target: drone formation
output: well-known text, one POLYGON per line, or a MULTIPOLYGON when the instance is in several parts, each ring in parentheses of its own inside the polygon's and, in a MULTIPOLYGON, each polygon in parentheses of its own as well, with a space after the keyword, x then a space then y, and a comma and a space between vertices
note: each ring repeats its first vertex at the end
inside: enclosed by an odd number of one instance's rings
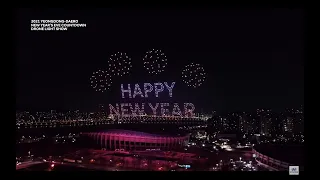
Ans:
POLYGON ((205 81, 206 75, 203 67, 199 64, 198 64, 193 63, 186 65, 182 72, 182 79, 185 84, 189 87, 197 88, 197 87, 201 86, 204 81, 205 81))
POLYGON ((99 71, 93 72, 93 74, 90 78, 91 86, 93 88, 98 92, 104 92, 108 90, 111 86, 112 84, 112 80, 110 75, 107 71, 101 70, 97 70, 99 71))
POLYGON ((104 92, 110 89, 110 88, 112 84, 112 78, 116 76, 122 76, 128 74, 129 74, 131 67, 132 69, 131 59, 132 58, 128 57, 126 53, 118 52, 112 55, 111 55, 108 61, 109 66, 107 70, 99 70, 95 72, 93 72, 93 74, 90 79, 91 85, 91 87, 95 89, 98 92, 104 92))
MULTIPOLYGON (((91 87, 98 92, 104 92, 110 89, 112 84, 112 78, 117 76, 121 76, 128 75, 132 67, 131 59, 126 53, 118 52, 110 56, 108 60, 108 68, 105 70, 99 70, 92 73, 94 74, 90 77, 91 87)), ((149 74, 157 75, 164 71, 167 65, 167 59, 165 55, 161 50, 157 50, 153 49, 153 50, 146 52, 146 53, 143 59, 144 66, 149 74)), ((197 88, 202 85, 205 80, 206 76, 204 69, 200 64, 191 63, 184 68, 182 72, 182 81, 189 87, 197 88)))
POLYGON ((150 75, 151 74, 158 74, 162 72, 164 72, 164 70, 167 65, 167 59, 165 55, 161 50, 157 50, 153 49, 153 50, 146 52, 146 54, 143 59, 144 66, 150 75))
POLYGON ((109 66, 109 70, 112 75, 115 76, 122 76, 128 74, 129 74, 130 69, 132 68, 131 60, 132 59, 128 57, 126 53, 118 52, 112 55, 111 56, 108 61, 109 66))

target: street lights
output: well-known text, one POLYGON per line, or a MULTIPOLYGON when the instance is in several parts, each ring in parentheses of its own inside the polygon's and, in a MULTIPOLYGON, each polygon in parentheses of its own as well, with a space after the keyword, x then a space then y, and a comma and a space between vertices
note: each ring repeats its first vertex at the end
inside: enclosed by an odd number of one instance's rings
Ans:
POLYGON ((29 160, 31 160, 31 151, 29 149, 28 154, 29 160))

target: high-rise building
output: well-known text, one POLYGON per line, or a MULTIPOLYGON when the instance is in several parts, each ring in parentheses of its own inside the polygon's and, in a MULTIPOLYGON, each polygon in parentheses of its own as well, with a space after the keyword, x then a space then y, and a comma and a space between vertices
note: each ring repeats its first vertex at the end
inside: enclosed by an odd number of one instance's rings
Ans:
POLYGON ((99 111, 98 116, 99 114, 99 119, 106 119, 107 116, 106 111, 104 104, 99 104, 99 111))
POLYGON ((222 119, 221 117, 221 126, 220 130, 222 131, 225 130, 229 130, 229 126, 227 118, 223 117, 222 119))
POLYGON ((258 118, 260 122, 260 134, 269 135, 271 134, 271 129, 272 123, 271 112, 270 110, 266 110, 262 109, 257 111, 258 118))
POLYGON ((293 132, 293 118, 291 117, 287 117, 284 122, 284 132, 289 132, 289 133, 293 132))
POLYGON ((249 119, 247 114, 243 113, 239 116, 239 125, 238 127, 240 132, 245 133, 249 133, 249 119))
POLYGON ((282 132, 283 127, 283 123, 281 123, 282 116, 280 115, 282 114, 276 113, 278 114, 273 114, 272 117, 271 134, 275 136, 282 134, 283 130, 282 132))
POLYGON ((296 118, 295 116, 294 131, 296 133, 303 134, 304 132, 304 117, 302 113, 301 114, 297 114, 296 118))

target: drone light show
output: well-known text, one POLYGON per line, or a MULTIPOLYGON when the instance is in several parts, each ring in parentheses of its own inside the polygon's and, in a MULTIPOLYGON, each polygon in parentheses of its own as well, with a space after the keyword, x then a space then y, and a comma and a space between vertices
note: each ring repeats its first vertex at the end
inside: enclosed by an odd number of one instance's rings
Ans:
MULTIPOLYGON (((115 105, 109 104, 110 115, 117 116, 135 116, 147 114, 146 111, 150 112, 152 115, 190 117, 194 117, 195 106, 191 103, 186 103, 180 104, 176 102, 171 103, 167 102, 154 102, 156 103, 145 102, 146 99, 151 98, 155 99, 166 98, 173 98, 173 90, 177 82, 155 82, 151 83, 121 84, 120 88, 121 92, 121 98, 126 101, 121 103, 116 103, 115 105), (131 103, 127 102, 127 100, 140 99, 140 103, 133 102, 131 103)), ((112 82, 112 78, 129 74, 132 67, 131 60, 126 53, 118 52, 112 55, 108 61, 108 67, 106 71, 101 70, 94 72, 92 77, 90 78, 92 87, 99 92, 104 92, 110 89, 112 82)), ((147 52, 143 59, 144 66, 150 75, 151 74, 156 75, 164 71, 167 65, 167 59, 162 51, 153 49, 153 50, 147 52)), ((182 81, 189 87, 199 87, 204 81, 206 76, 203 67, 198 64, 192 63, 184 67, 186 68, 182 72, 182 81)))
MULTIPOLYGON (((177 116, 194 117, 195 106, 191 103, 183 103, 183 106, 179 105, 179 103, 175 103, 171 104, 166 102, 160 103, 116 103, 115 106, 109 103, 110 114, 114 116, 123 116, 130 115, 134 116, 139 115, 145 115, 145 108, 150 108, 153 115, 170 116, 177 116)), ((144 83, 141 85, 137 83, 132 86, 129 84, 121 84, 121 91, 122 99, 147 98, 152 94, 154 94, 154 97, 159 98, 164 96, 172 98, 173 96, 173 90, 176 83, 174 82, 169 83, 167 82, 161 83, 160 81, 155 83, 144 83)))
POLYGON ((108 59, 109 69, 110 73, 114 76, 121 76, 129 74, 131 67, 132 69, 131 59, 126 53, 118 52, 110 56, 109 61, 108 59))
POLYGON ((105 70, 99 70, 95 72, 94 71, 90 79, 91 87, 97 91, 98 92, 104 92, 110 88, 112 84, 112 82, 110 74, 105 70))
POLYGON ((144 63, 144 67, 148 72, 150 74, 158 74, 162 72, 163 72, 167 65, 167 59, 165 55, 161 50, 157 50, 153 49, 153 50, 146 52, 146 54, 143 59, 144 63))
POLYGON ((193 63, 186 65, 182 72, 182 79, 185 84, 189 87, 197 88, 198 87, 202 85, 205 80, 206 76, 206 74, 203 67, 199 64, 193 63))

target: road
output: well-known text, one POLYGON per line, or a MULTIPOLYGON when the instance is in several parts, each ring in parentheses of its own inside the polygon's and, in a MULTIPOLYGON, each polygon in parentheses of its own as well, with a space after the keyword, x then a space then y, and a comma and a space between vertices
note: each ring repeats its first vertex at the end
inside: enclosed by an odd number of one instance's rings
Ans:
POLYGON ((117 168, 113 167, 108 167, 101 165, 85 164, 80 164, 68 163, 64 162, 63 165, 65 165, 77 167, 89 169, 99 170, 106 171, 120 171, 117 168))
POLYGON ((42 161, 25 161, 27 162, 23 162, 19 165, 16 165, 16 170, 27 168, 33 165, 38 164, 45 163, 42 161))
MULTIPOLYGON (((63 165, 71 166, 76 167, 89 169, 103 171, 118 171, 131 170, 129 169, 125 169, 121 168, 121 169, 114 167, 112 167, 104 165, 86 164, 81 164, 69 163, 63 162, 63 165)), ((21 162, 23 163, 19 165, 16 165, 16 170, 24 169, 34 165, 39 164, 45 163, 47 162, 39 161, 29 161, 25 162, 21 162)), ((55 162, 55 164, 62 164, 59 162, 55 162)))
POLYGON ((257 160, 255 161, 257 162, 259 166, 261 166, 266 169, 270 171, 280 171, 277 169, 272 167, 257 160))

